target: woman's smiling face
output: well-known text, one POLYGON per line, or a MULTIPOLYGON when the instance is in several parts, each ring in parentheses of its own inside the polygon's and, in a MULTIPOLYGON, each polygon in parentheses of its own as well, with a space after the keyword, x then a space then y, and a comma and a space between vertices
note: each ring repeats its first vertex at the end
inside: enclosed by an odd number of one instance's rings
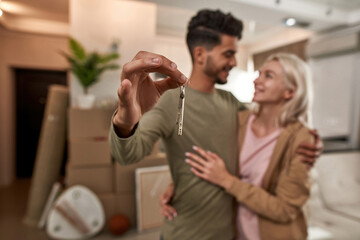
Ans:
POLYGON ((292 98, 294 92, 286 88, 285 83, 285 76, 283 68, 279 61, 273 60, 266 63, 260 68, 258 78, 254 82, 255 91, 254 94, 253 101, 262 104, 277 104, 284 103, 288 100, 292 98))

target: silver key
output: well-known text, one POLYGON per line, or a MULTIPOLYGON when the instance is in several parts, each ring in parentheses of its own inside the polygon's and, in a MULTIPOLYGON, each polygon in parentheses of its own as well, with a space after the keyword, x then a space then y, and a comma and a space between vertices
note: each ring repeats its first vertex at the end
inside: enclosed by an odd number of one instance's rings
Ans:
POLYGON ((177 119, 176 123, 178 126, 178 135, 181 136, 183 132, 183 120, 184 112, 185 94, 185 86, 181 86, 180 89, 180 93, 178 106, 177 119))

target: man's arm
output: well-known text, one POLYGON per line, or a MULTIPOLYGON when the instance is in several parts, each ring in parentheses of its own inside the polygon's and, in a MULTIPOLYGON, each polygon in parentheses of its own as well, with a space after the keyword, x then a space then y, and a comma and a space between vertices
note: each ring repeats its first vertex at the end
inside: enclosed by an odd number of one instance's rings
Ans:
POLYGON ((313 167, 317 160, 319 158, 323 151, 324 145, 316 129, 309 130, 309 132, 313 136, 315 140, 314 143, 309 143, 305 142, 300 144, 296 152, 302 156, 302 162, 307 165, 308 169, 310 169, 313 167))
POLYGON ((176 129, 175 120, 176 122, 177 104, 177 91, 170 91, 163 94, 154 108, 144 114, 137 125, 135 127, 131 136, 124 138, 118 135, 115 130, 114 124, 112 124, 110 132, 110 147, 113 158, 123 165, 135 163, 141 160, 146 155, 150 154, 156 141, 160 138, 165 138, 170 136, 176 129))
POLYGON ((147 118, 142 121, 144 123, 139 123, 145 113, 152 109, 158 101, 161 95, 167 90, 178 87, 186 83, 187 79, 177 68, 176 64, 163 56, 148 52, 141 51, 135 56, 133 60, 124 65, 121 75, 121 84, 118 90, 118 107, 112 119, 110 135, 110 143, 111 153, 114 158, 122 164, 126 164, 135 163, 151 152, 153 146, 156 141, 163 133, 162 131, 167 131, 166 127, 160 125, 167 123, 165 115, 160 108, 149 113, 147 118), (159 72, 169 76, 166 79, 154 82, 148 74, 152 72, 159 72))

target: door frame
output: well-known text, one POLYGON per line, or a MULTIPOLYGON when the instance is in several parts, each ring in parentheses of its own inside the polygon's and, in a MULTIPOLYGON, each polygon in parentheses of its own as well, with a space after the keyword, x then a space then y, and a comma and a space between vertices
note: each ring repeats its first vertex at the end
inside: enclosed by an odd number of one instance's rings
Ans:
MULTIPOLYGON (((70 72, 66 69, 62 68, 55 68, 41 67, 35 66, 37 67, 21 66, 10 66, 9 69, 11 73, 12 85, 12 95, 13 93, 12 100, 13 98, 12 105, 12 112, 13 126, 12 130, 13 140, 13 146, 12 153, 13 151, 12 168, 12 175, 13 175, 12 179, 17 179, 17 150, 18 152, 17 146, 18 142, 17 141, 17 130, 18 132, 17 124, 18 120, 17 111, 17 90, 17 84, 18 84, 16 72, 18 70, 41 71, 45 71, 64 72, 66 75, 66 86, 70 88, 70 80, 69 76, 70 72)), ((40 129, 41 131, 41 127, 40 125, 40 129)), ((35 160, 34 158, 34 162, 35 164, 35 160)), ((45 103, 44 108, 46 105, 45 103)), ((35 157, 36 159, 36 154, 35 157)))

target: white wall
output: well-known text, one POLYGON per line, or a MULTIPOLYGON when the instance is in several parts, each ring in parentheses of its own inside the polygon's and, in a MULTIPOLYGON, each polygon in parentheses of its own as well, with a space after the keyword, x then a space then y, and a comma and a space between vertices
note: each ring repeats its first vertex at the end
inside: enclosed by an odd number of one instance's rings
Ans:
MULTIPOLYGON (((153 51, 155 39, 156 23, 156 5, 152 3, 147 3, 135 1, 105 0, 70 0, 70 35, 75 38, 83 44, 86 50, 93 51, 105 52, 109 51, 110 46, 113 41, 120 40, 119 54, 122 56, 118 62, 122 65, 132 59, 138 51, 142 50, 153 51)), ((117 99, 117 92, 120 82, 120 70, 106 72, 101 78, 101 81, 90 87, 88 92, 95 95, 98 101, 109 98, 117 99)), ((73 75, 71 78, 71 101, 74 107, 76 96, 82 93, 82 87, 73 75)))
POLYGON ((187 47, 185 41, 185 36, 178 37, 170 36, 157 35, 154 48, 154 52, 163 55, 171 60, 177 64, 178 69, 182 72, 188 77, 190 76, 192 67, 191 58, 187 47))

